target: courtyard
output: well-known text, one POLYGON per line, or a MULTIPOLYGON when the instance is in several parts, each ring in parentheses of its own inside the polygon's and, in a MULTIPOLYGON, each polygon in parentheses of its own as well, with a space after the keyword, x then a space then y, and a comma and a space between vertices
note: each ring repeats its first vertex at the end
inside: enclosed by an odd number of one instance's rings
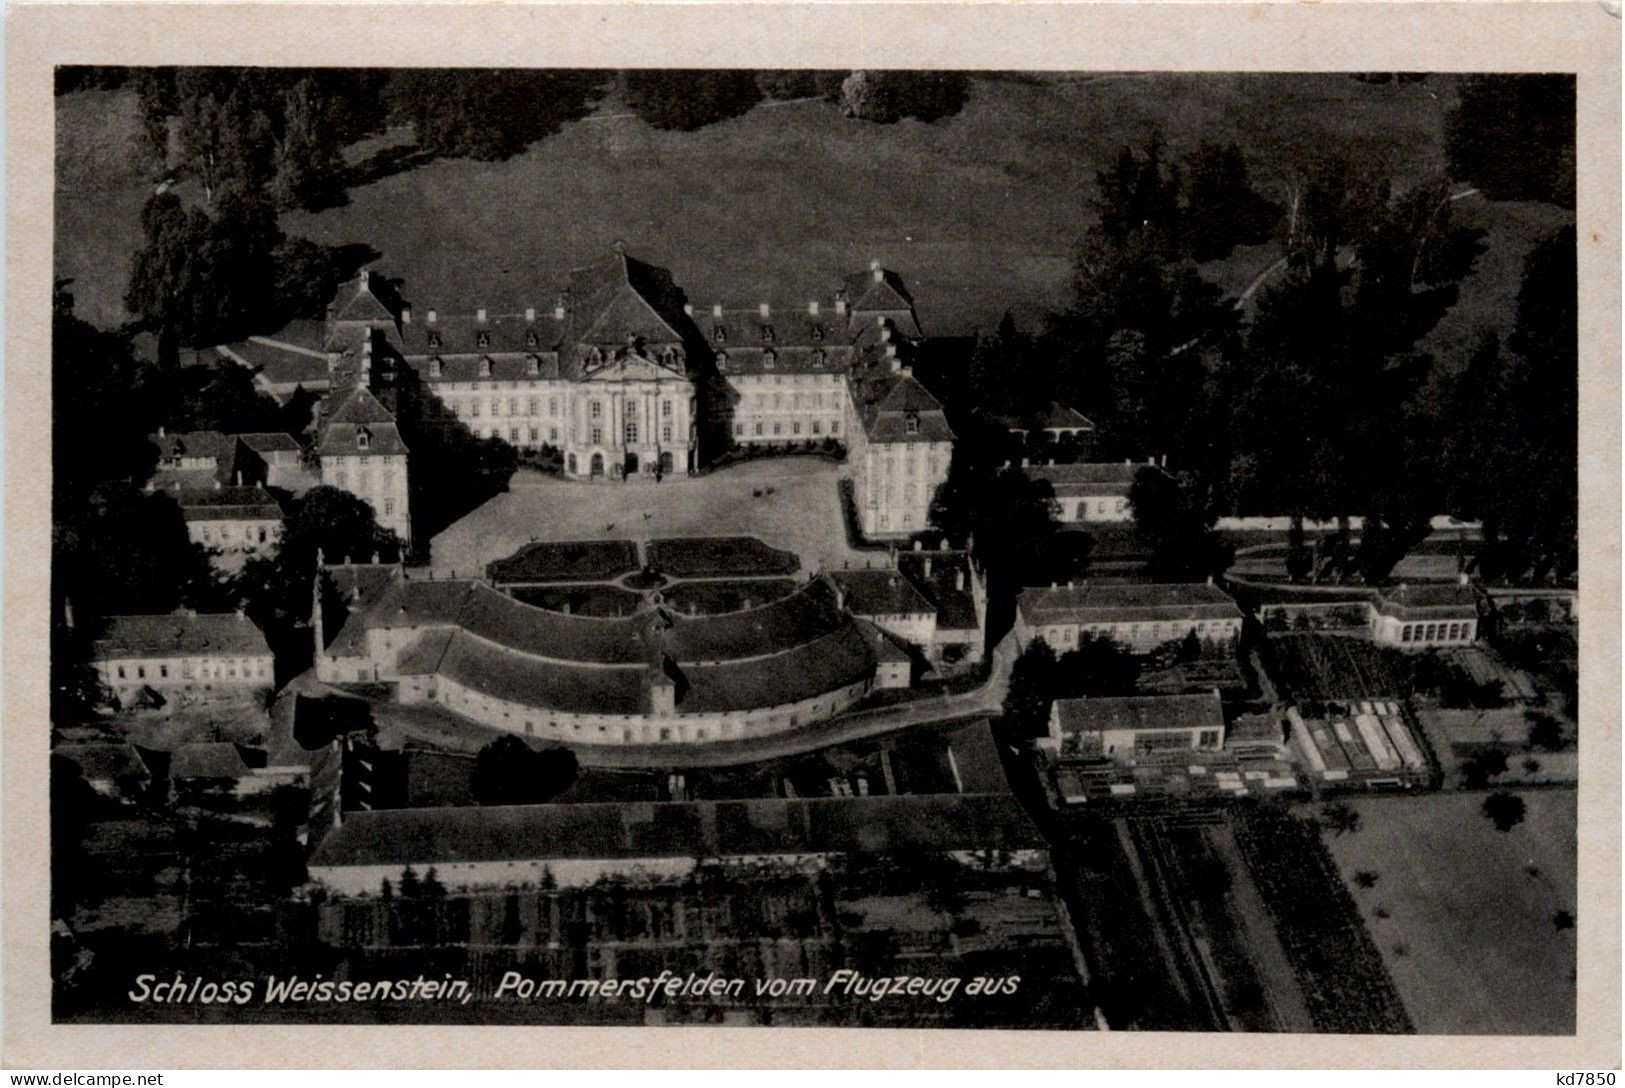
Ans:
POLYGON ((780 457, 747 462, 697 477, 593 483, 569 481, 524 468, 515 474, 507 492, 496 496, 433 538, 430 564, 438 572, 483 576, 487 562, 509 556, 531 541, 631 540, 643 545, 660 538, 750 536, 797 556, 808 573, 876 561, 876 553, 853 550, 847 543, 838 485, 842 467, 818 457, 780 457))

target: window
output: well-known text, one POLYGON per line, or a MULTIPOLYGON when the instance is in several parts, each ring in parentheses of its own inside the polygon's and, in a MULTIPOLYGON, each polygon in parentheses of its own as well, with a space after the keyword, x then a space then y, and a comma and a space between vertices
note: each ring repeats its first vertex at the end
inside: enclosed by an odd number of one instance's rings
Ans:
POLYGON ((774 327, 770 324, 764 324, 761 328, 762 339, 764 343, 773 343, 775 339, 774 327))
MULTIPOLYGON (((490 336, 488 331, 479 331, 476 335, 476 346, 481 348, 488 347, 490 343, 490 336)), ((489 375, 489 359, 482 364, 482 374, 489 375)))
POLYGON ((559 398, 555 396, 549 398, 549 415, 556 416, 559 414, 559 398))
POLYGON ((663 400, 661 404, 661 414, 663 418, 669 418, 672 414, 672 402, 669 400, 663 400))
POLYGON ((394 516, 394 503, 393 499, 385 499, 383 504, 384 508, 383 512, 386 517, 394 516))
POLYGON ((754 432, 755 436, 762 436, 764 432, 763 427, 763 423, 757 422, 754 426, 754 432))
POLYGON ((668 443, 672 442, 672 427, 670 423, 665 423, 662 428, 662 441, 668 443))
POLYGON ((535 427, 530 427, 528 431, 528 436, 530 444, 536 444, 539 440, 539 430, 535 427))
POLYGON ((811 434, 816 435, 821 434, 822 426, 821 421, 817 420, 813 420, 811 423, 811 434))
POLYGON ((1460 625, 1456 623, 1449 624, 1449 628, 1447 637, 1451 640, 1459 639, 1460 625))
POLYGON ((549 429, 549 441, 552 443, 557 444, 559 440, 559 430, 556 426, 549 429))
POLYGON ((625 442, 630 444, 638 442, 639 439, 638 424, 636 420, 629 419, 624 423, 625 442))
POLYGON ((509 441, 516 444, 519 440, 519 434, 520 432, 518 427, 510 427, 508 433, 509 441))
POLYGON ((356 441, 358 449, 365 450, 370 447, 370 433, 366 428, 362 427, 357 429, 356 441))
POLYGON ((144 666, 137 666, 137 678, 146 679, 146 674, 144 666))
POLYGON ((501 403, 499 399, 493 398, 490 402, 490 413, 492 417, 499 417, 501 414, 501 403))
POLYGON ((839 433, 839 420, 831 420, 829 427, 829 434, 834 435, 839 433))
POLYGON ((590 440, 593 445, 602 444, 602 428, 597 426, 593 426, 590 432, 590 440))
MULTIPOLYGON (((910 434, 917 434, 919 430, 919 418, 918 413, 912 411, 905 414, 905 433, 910 434)), ((910 469, 913 467, 911 462, 910 469)))
POLYGON ((773 434, 777 436, 782 434, 782 423, 776 421, 773 424, 773 434))
POLYGON ((735 437, 743 437, 745 432, 744 424, 740 422, 735 422, 733 426, 733 432, 735 437))
POLYGON ((801 422, 798 420, 792 422, 792 435, 801 435, 801 422))
POLYGON ((476 418, 481 417, 481 406, 479 401, 476 400, 471 402, 471 415, 476 418))
POLYGON ((601 402, 597 400, 592 400, 589 405, 589 414, 591 419, 597 419, 601 417, 602 411, 602 406, 601 402))
MULTIPOLYGON (((491 377, 491 360, 487 357, 481 359, 479 367, 479 373, 481 377, 491 377)), ((485 334, 481 334, 480 346, 485 346, 488 341, 485 337, 485 334)))
POLYGON ((121 665, 117 667, 117 677, 121 679, 126 679, 126 670, 125 666, 121 665))

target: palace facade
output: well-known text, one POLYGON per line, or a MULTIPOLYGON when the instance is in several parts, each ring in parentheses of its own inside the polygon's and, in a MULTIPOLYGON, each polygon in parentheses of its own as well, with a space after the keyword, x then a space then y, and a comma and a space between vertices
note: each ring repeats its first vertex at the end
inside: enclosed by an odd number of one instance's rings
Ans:
POLYGON ((407 306, 386 282, 364 270, 337 293, 325 320, 326 375, 327 400, 316 444, 323 482, 351 491, 372 504, 380 523, 410 541, 406 467, 410 455, 387 401, 386 387, 406 379, 433 393, 447 413, 482 438, 499 438, 523 450, 558 449, 566 475, 583 481, 687 476, 724 447, 842 442, 854 456, 854 496, 863 530, 872 536, 905 536, 928 526, 930 499, 946 475, 953 437, 938 402, 913 378, 908 363, 921 335, 914 303, 900 277, 875 262, 868 272, 846 277, 829 300, 695 309, 665 269, 637 260, 618 243, 610 260, 569 273, 550 307, 452 314, 407 306))

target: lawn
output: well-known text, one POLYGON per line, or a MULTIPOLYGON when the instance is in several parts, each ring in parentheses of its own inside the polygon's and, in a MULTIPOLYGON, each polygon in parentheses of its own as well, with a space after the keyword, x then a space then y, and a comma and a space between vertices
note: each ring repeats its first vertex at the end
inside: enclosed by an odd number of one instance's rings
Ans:
POLYGON ((800 566, 795 555, 774 549, 751 537, 704 537, 688 539, 678 538, 651 541, 647 549, 649 566, 657 571, 680 577, 708 577, 793 574, 800 566))
MULTIPOLYGON (((1125 145, 1141 147, 1158 132, 1170 157, 1181 157, 1202 141, 1238 142, 1261 191, 1279 200, 1295 167, 1335 150, 1361 161, 1387 163, 1401 185, 1442 169, 1442 122, 1455 97, 1453 76, 1435 77, 1420 85, 1369 85, 1341 75, 1110 74, 975 77, 965 110, 931 125, 911 120, 885 126, 850 121, 824 101, 774 103, 692 133, 656 132, 609 97, 599 109, 504 163, 441 160, 355 188, 343 208, 284 216, 286 230, 331 244, 364 243, 379 252, 376 268, 406 280, 405 293, 422 307, 545 305, 561 271, 601 257, 618 237, 651 261, 669 265, 697 304, 827 296, 842 274, 878 257, 902 272, 914 290, 928 332, 954 335, 992 325, 1007 308, 1028 319, 1065 301, 1073 242, 1091 221, 1095 173, 1125 145)), ((57 275, 74 276, 84 315, 104 324, 121 320, 123 285, 150 183, 130 149, 137 116, 129 92, 77 92, 58 99, 57 275)), ((1487 259, 1488 292, 1473 310, 1503 320, 1505 272, 1519 266, 1531 223, 1502 219, 1501 206, 1484 204, 1489 244, 1506 252, 1487 259)), ((1209 269, 1226 290, 1239 291, 1275 259, 1268 247, 1255 247, 1209 269)))
POLYGON ((1525 821, 1502 834, 1480 813, 1483 793, 1446 793, 1428 796, 1363 799, 1354 803, 1362 819, 1355 833, 1326 837, 1334 860, 1352 890, 1417 1030, 1424 1033, 1479 1034, 1566 1034, 1575 1031, 1575 930, 1557 928, 1553 920, 1559 911, 1576 912, 1577 798, 1572 790, 1548 789, 1520 793, 1527 807, 1525 821), (1362 869, 1377 875, 1375 887, 1361 890, 1351 880, 1362 869))
POLYGON ((523 470, 512 479, 509 491, 494 497, 435 537, 431 543, 432 562, 437 570, 476 573, 496 558, 508 556, 532 541, 632 540, 645 545, 656 539, 686 537, 755 536, 771 547, 792 553, 805 571, 838 566, 843 562, 861 562, 862 556, 846 545, 836 480, 839 467, 817 458, 791 458, 747 463, 694 478, 668 478, 662 482, 588 483, 561 479, 523 470))
POLYGON ((796 589, 797 583, 788 579, 749 579, 736 581, 722 580, 711 580, 676 583, 662 593, 668 605, 677 612, 710 615, 734 612, 761 605, 788 595, 796 589))
POLYGON ((638 569, 639 561, 636 545, 626 540, 588 540, 584 541, 540 542, 528 544, 508 558, 493 561, 487 567, 489 575, 498 584, 538 583, 579 581, 608 581, 638 569))

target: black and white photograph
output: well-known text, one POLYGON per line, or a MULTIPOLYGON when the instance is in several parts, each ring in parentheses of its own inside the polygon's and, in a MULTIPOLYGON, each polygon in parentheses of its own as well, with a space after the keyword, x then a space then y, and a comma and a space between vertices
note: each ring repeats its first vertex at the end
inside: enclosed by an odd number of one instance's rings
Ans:
POLYGON ((1581 399, 1574 71, 1178 71, 891 67, 369 67, 327 66, 55 65, 49 415, 49 721, 6 741, 49 746, 49 935, 49 1017, 55 1025, 355 1025, 919 1029, 1573 1037, 1577 1032, 1581 754, 1619 714, 1580 695, 1581 399))

